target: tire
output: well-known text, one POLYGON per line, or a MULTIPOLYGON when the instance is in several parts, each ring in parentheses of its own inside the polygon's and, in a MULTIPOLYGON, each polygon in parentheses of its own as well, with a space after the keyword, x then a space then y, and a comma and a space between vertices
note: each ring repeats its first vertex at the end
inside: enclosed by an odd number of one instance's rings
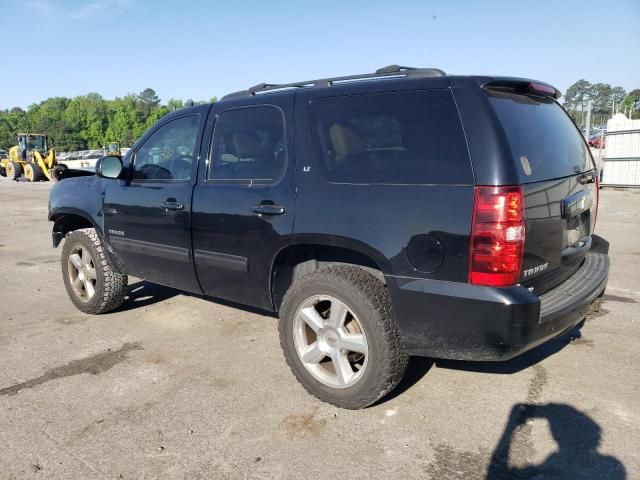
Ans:
POLYGON ((54 168, 52 174, 53 180, 58 181, 62 179, 67 169, 67 166, 63 164, 60 164, 55 167, 54 168))
POLYGON ((93 227, 74 231, 67 235, 63 248, 61 261, 64 284, 73 303, 80 311, 90 314, 100 314, 109 312, 119 307, 124 301, 128 279, 127 275, 120 273, 114 266, 110 259, 105 253, 105 248, 93 227))
POLYGON ((359 409, 369 406, 393 390, 403 377, 409 358, 401 342, 393 316, 388 292, 383 283, 371 274, 356 266, 346 265, 332 265, 313 272, 296 281, 285 294, 280 311, 279 331, 281 347, 293 374, 307 391, 321 400, 342 408, 359 409), (343 327, 334 328, 333 311, 337 318, 346 318, 343 327), (338 375, 337 365, 343 365, 343 375, 338 375), (357 350, 347 349, 348 344, 354 345, 357 350), (343 315, 338 315, 344 308, 348 311, 343 315), (305 320, 311 317, 316 320, 305 320), (307 361, 303 361, 303 353, 307 361))
POLYGON ((6 167, 6 176, 12 180, 18 180, 22 175, 23 170, 21 164, 17 162, 9 162, 6 167))
POLYGON ((26 163, 24 170, 25 177, 31 182, 38 182, 44 180, 46 180, 46 176, 43 171, 38 164, 34 163, 26 163))

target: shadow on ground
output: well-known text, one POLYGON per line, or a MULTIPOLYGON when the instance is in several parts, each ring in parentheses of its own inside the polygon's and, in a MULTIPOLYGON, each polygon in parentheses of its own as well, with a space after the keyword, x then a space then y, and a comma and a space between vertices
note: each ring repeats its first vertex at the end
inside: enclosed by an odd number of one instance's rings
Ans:
MULTIPOLYGON (((569 405, 563 404, 536 404, 537 395, 528 395, 527 402, 514 405, 507 420, 504 431, 488 462, 485 455, 466 452, 471 464, 465 466, 473 479, 486 473, 485 480, 564 479, 568 478, 622 480, 626 479, 625 467, 618 459, 598 452, 602 434, 601 427, 588 415, 569 405), (547 421, 557 449, 538 465, 529 464, 529 460, 535 451, 532 435, 532 423, 537 420, 547 421)), ((440 368, 504 375, 513 374, 531 367, 536 371, 533 382, 545 369, 537 364, 558 352, 581 337, 582 323, 567 333, 509 361, 503 362, 476 362, 441 360, 417 357, 411 357, 405 376, 396 389, 376 404, 383 404, 403 394, 415 385, 436 365, 440 368)), ((201 297, 171 288, 144 281, 139 281, 129 286, 126 301, 120 310, 131 310, 169 299, 179 294, 201 297)), ((439 455, 443 458, 433 463, 431 472, 437 479, 442 473, 452 471, 449 455, 439 455)), ((275 317, 275 314, 224 300, 205 298, 210 301, 249 312, 275 317)), ((32 385, 10 387, 1 393, 12 393, 16 387, 27 388, 32 385)))
POLYGON ((569 405, 552 403, 550 404, 517 404, 513 407, 504 431, 494 451, 487 471, 486 480, 496 480, 511 479, 515 480, 536 479, 595 479, 622 480, 626 478, 626 472, 623 465, 617 458, 599 453, 598 449, 602 434, 601 427, 586 414, 569 405), (526 465, 526 458, 532 449, 531 429, 534 419, 546 420, 558 449, 538 465, 526 465), (520 466, 509 465, 515 459, 520 466))
POLYGON ((212 297, 208 297, 149 282, 144 280, 140 280, 128 286, 125 301, 118 311, 126 311, 148 306, 157 303, 164 301, 179 295, 200 298, 207 301, 251 313, 277 318, 277 315, 272 312, 267 311, 253 307, 225 300, 212 297))
POLYGON ((546 342, 539 346, 531 350, 508 361, 490 362, 479 362, 444 360, 436 360, 438 368, 442 368, 496 374, 511 374, 519 372, 534 365, 555 354, 573 342, 581 338, 581 329, 585 322, 583 321, 561 336, 546 342))
POLYGON ((564 348, 571 343, 581 338, 581 330, 584 321, 565 334, 541 345, 526 353, 507 361, 499 362, 477 362, 433 359, 420 357, 411 357, 404 378, 392 392, 376 403, 376 405, 383 404, 397 397, 410 389, 422 379, 435 364, 439 368, 494 374, 513 374, 535 365, 564 348))
POLYGON ((178 290, 141 280, 128 286, 125 301, 118 311, 126 311, 147 306, 156 303, 164 301, 183 293, 178 290))

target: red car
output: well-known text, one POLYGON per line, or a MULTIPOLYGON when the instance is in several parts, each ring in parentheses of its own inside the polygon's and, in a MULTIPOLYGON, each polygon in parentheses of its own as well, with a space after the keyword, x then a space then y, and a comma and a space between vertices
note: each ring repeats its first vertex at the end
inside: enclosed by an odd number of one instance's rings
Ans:
POLYGON ((599 132, 598 134, 591 136, 588 141, 588 145, 591 147, 598 148, 605 148, 606 146, 606 136, 601 136, 599 132))

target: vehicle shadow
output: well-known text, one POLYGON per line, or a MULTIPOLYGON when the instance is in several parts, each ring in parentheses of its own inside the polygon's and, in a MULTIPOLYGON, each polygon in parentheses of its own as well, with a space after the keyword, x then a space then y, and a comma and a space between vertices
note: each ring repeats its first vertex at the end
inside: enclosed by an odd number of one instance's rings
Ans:
POLYGON ((399 384, 394 389, 381 399, 375 402, 372 406, 376 406, 381 405, 401 395, 410 389, 422 379, 436 363, 434 359, 423 357, 410 357, 406 372, 399 384))
POLYGON ((121 312, 140 308, 169 299, 182 293, 181 291, 168 287, 149 282, 142 280, 128 285, 124 303, 116 310, 121 312))
POLYGON ((602 434, 601 427, 586 414, 569 405, 552 403, 548 404, 516 404, 512 409, 504 431, 492 455, 487 471, 486 480, 555 479, 595 479, 622 480, 626 478, 626 471, 624 466, 617 458, 599 453, 598 449, 602 434), (557 445, 557 449, 552 453, 539 465, 525 465, 533 447, 531 436, 533 419, 542 419, 548 422, 550 432, 557 445), (514 461, 522 466, 511 466, 510 461, 514 461))
POLYGON ((531 350, 510 360, 495 362, 447 360, 436 360, 437 367, 442 368, 486 373, 501 374, 513 374, 535 365, 558 352, 574 341, 581 338, 581 329, 584 324, 584 320, 568 331, 555 339, 550 340, 531 350))
POLYGON ((128 285, 125 301, 117 311, 125 311, 132 310, 170 299, 178 295, 200 298, 207 301, 251 313, 277 318, 277 315, 272 312, 217 298, 204 296, 170 287, 157 284, 143 280, 128 285))
POLYGON ((432 358, 414 357, 410 358, 406 373, 402 380, 394 390, 373 405, 381 405, 397 397, 410 389, 424 377, 432 367, 437 366, 438 368, 496 374, 513 374, 530 367, 561 350, 575 340, 581 337, 580 330, 585 322, 583 321, 567 332, 559 337, 543 344, 526 353, 507 361, 501 362, 489 362, 431 359, 432 358))

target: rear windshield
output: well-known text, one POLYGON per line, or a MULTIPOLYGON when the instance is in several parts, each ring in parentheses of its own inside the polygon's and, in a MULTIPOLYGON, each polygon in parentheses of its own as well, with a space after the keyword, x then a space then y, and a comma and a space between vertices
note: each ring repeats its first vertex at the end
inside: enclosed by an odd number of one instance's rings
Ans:
POLYGON ((312 101, 310 109, 314 138, 323 172, 329 181, 341 183, 392 184, 469 184, 473 182, 472 170, 460 121, 451 93, 447 90, 380 93, 320 98, 312 101))
POLYGON ((569 176, 589 170, 593 168, 588 148, 572 121, 560 106, 551 99, 542 98, 502 92, 488 92, 490 101, 498 116, 506 133, 513 155, 517 162, 522 183, 534 182, 569 176))

